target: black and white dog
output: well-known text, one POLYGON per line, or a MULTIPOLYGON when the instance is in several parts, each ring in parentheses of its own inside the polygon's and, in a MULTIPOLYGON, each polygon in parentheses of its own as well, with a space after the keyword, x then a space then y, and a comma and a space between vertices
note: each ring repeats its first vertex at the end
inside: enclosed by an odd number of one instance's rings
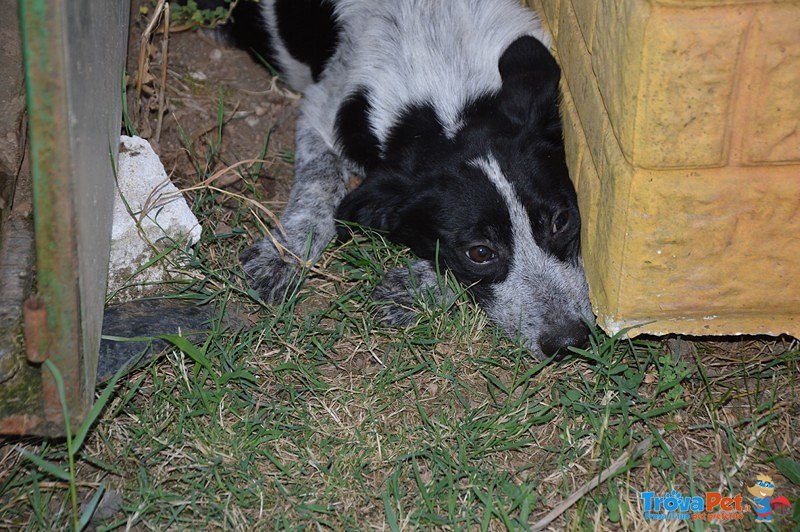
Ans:
MULTIPOLYGON (((304 92, 296 137, 296 176, 276 239, 264 239, 240 255, 250 281, 267 303, 279 301, 300 272, 298 258, 315 262, 338 231, 335 220, 350 221, 385 231, 391 240, 407 245, 421 260, 408 271, 389 272, 380 293, 407 302, 413 292, 436 284, 435 258, 470 288, 489 316, 511 336, 519 335, 535 355, 548 358, 567 346, 585 344, 593 319, 579 249, 580 221, 575 192, 567 171, 558 106, 560 69, 546 47, 547 39, 534 14, 514 0, 239 0, 224 30, 232 41, 275 66, 293 88, 304 92), (352 174, 364 182, 348 194, 347 184, 352 174)), ((408 310, 388 314, 400 323, 408 318, 408 310)), ((198 5, 221 4, 225 0, 204 0, 198 5)))

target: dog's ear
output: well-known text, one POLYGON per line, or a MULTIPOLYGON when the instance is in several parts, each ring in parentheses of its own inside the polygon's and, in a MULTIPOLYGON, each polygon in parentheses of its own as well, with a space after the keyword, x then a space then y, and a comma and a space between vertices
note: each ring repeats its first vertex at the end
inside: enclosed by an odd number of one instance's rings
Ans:
POLYGON ((503 83, 512 81, 521 76, 529 77, 527 81, 537 88, 543 88, 547 86, 557 86, 560 78, 560 69, 553 56, 542 42, 531 36, 525 36, 517 39, 505 50, 500 59, 498 66, 503 83))
POLYGON ((501 112, 515 124, 521 126, 533 124, 543 133, 551 133, 560 137, 561 133, 558 110, 560 69, 551 53, 537 38, 526 36, 516 40, 508 47, 500 58, 498 66, 503 83, 499 98, 501 112))
MULTIPOLYGON (((435 223, 434 218, 440 207, 437 195, 430 190, 420 191, 419 187, 414 186, 414 181, 399 170, 380 169, 371 173, 358 188, 348 194, 339 205, 336 215, 337 220, 352 222, 375 229, 387 232, 392 241, 408 245, 418 255, 424 257, 433 253, 437 235, 432 233, 435 223)), ((338 238, 341 242, 350 238, 350 232, 348 228, 340 224, 337 229, 338 238)))

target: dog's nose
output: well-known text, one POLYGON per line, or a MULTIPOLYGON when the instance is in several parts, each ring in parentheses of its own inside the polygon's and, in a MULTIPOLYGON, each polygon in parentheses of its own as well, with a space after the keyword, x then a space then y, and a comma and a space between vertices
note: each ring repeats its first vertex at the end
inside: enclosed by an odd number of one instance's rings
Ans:
POLYGON ((574 321, 550 327, 544 330, 539 341, 539 345, 542 352, 546 357, 554 357, 558 360, 567 354, 567 347, 571 346, 580 348, 585 347, 588 343, 590 331, 589 327, 582 321, 574 321))

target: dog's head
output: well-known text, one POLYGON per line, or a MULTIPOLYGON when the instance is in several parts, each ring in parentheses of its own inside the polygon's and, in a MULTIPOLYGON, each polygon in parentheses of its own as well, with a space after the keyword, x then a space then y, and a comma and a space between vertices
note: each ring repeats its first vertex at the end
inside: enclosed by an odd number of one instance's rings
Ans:
POLYGON ((585 344, 589 331, 587 324, 593 321, 579 247, 580 220, 575 192, 566 167, 558 103, 559 68, 548 51, 535 39, 525 36, 510 46, 498 63, 503 83, 501 90, 484 96, 464 107, 461 126, 455 136, 447 136, 437 126, 435 109, 424 104, 408 109, 386 144, 384 160, 369 171, 366 181, 343 200, 337 217, 387 231, 392 240, 408 245, 420 258, 441 260, 472 292, 489 315, 511 336, 519 335, 535 355, 549 357, 569 346, 585 344))

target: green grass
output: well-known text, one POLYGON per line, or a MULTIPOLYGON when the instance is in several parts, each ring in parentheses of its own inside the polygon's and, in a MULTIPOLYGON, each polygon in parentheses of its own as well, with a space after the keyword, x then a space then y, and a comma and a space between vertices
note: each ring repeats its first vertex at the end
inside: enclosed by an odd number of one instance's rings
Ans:
MULTIPOLYGON (((173 24, 186 25, 195 28, 208 28, 215 27, 222 24, 227 21, 230 15, 230 11, 237 1, 255 1, 253 0, 230 0, 226 2, 228 6, 211 9, 201 9, 195 0, 188 0, 181 5, 177 3, 171 4, 171 15, 173 24)), ((143 7, 140 14, 145 15, 149 13, 149 7, 143 7)), ((151 3, 154 7, 157 2, 155 0, 151 3)))
MULTIPOLYGON (((0 528, 33 530, 81 528, 94 509, 103 509, 102 491, 119 495, 123 503, 112 515, 91 522, 100 529, 168 529, 377 528, 524 529, 641 442, 651 437, 651 447, 553 521, 554 529, 647 529, 637 503, 639 490, 742 493, 759 472, 781 473, 778 493, 798 501, 797 449, 800 408, 796 386, 800 356, 797 342, 698 344, 698 354, 669 352, 660 341, 593 335, 591 348, 577 351, 557 364, 542 363, 498 331, 465 292, 455 302, 419 301, 419 319, 406 329, 389 329, 374 320, 375 305, 368 297, 387 269, 405 264, 414 257, 371 231, 344 245, 331 246, 305 285, 276 307, 263 306, 245 284, 236 256, 261 232, 250 205, 221 190, 207 187, 192 191, 192 205, 205 228, 199 247, 159 257, 191 277, 174 283, 168 296, 214 307, 216 315, 201 345, 171 336, 172 348, 99 390, 102 413, 89 431, 92 419, 65 442, 17 441, 0 452, 0 528)), ((202 180, 217 163, 228 165, 223 140, 223 91, 219 90, 218 123, 203 146, 185 145, 202 180)), ((242 168, 241 193, 253 198, 264 162, 242 168)), ((266 159, 270 136, 259 141, 253 158, 266 159)), ((275 160, 293 161, 292 153, 281 153, 275 160)), ((787 527, 792 516, 780 516, 787 527)))
MULTIPOLYGON (((786 402, 799 364, 796 349, 762 363, 732 363, 723 378, 703 379, 693 362, 667 354, 659 342, 615 339, 596 334, 591 347, 554 366, 540 363, 498 333, 466 295, 448 309, 423 301, 420 320, 405 331, 385 328, 372 320, 369 294, 384 270, 411 258, 373 233, 329 252, 324 275, 313 274, 309 284, 278 308, 265 308, 249 298, 231 249, 216 250, 225 259, 210 268, 206 254, 217 246, 244 246, 245 236, 206 237, 197 256, 190 257, 199 278, 181 290, 186 298, 212 301, 221 312, 204 344, 196 347, 174 337, 175 347, 119 383, 103 417, 76 458, 76 474, 82 500, 101 482, 123 495, 125 503, 119 515, 103 524, 110 529, 135 524, 158 528, 389 527, 522 528, 642 439, 666 430, 643 459, 637 459, 566 513, 560 525, 581 529, 599 521, 633 528, 637 488, 717 489, 713 481, 747 456, 745 467, 785 453, 765 437, 781 435, 781 421, 798 407, 786 402), (706 437, 714 432, 725 435, 722 455, 689 456, 677 442, 689 436, 706 437), (225 308, 255 311, 256 322, 249 326, 226 326, 221 314, 225 308), (755 451, 751 440, 755 433, 762 435, 755 451), (731 419, 730 408, 742 412, 731 419)), ((2 485, 1 524, 33 529, 69 526, 68 486, 59 484, 34 463, 18 460, 2 485)), ((64 461, 64 445, 28 445, 28 450, 52 462, 64 461)), ((725 490, 741 491, 741 472, 726 480, 725 490)))

